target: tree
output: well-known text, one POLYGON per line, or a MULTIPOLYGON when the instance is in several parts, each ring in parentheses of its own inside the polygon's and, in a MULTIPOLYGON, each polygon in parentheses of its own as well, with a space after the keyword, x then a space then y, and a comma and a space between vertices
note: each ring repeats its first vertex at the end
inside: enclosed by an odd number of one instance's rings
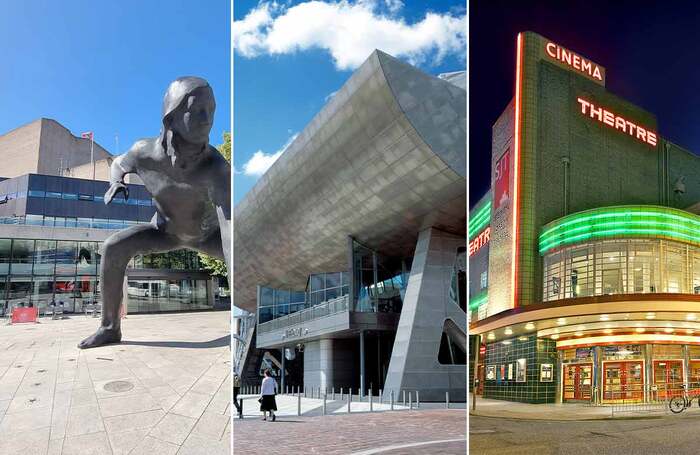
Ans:
MULTIPOLYGON (((205 270, 209 271, 212 276, 227 276, 227 269, 225 261, 217 259, 202 253, 198 253, 202 265, 205 270)), ((219 151, 230 164, 231 160, 231 134, 228 132, 224 132, 223 136, 224 142, 217 147, 219 151)))

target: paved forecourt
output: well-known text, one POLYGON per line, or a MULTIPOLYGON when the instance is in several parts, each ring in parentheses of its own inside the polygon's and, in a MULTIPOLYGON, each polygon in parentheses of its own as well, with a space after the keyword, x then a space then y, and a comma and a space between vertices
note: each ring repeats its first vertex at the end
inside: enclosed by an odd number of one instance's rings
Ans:
POLYGON ((78 454, 230 454, 230 383, 229 312, 204 312, 154 315, 129 315, 122 323, 124 340, 122 344, 81 351, 76 346, 81 339, 93 332, 98 325, 97 319, 80 315, 61 320, 41 319, 39 324, 0 325, 0 434, 0 453, 67 455, 78 454))
MULTIPOLYGON (((344 454, 366 455, 375 454, 406 455, 431 453, 463 455, 466 451, 466 415, 464 409, 424 409, 418 410, 406 410, 368 413, 362 412, 347 414, 340 413, 329 416, 302 417, 281 415, 276 422, 262 421, 259 412, 256 419, 234 419, 234 455, 251 455, 271 451, 280 451, 288 455, 316 453, 327 455, 344 454)), ((283 413, 285 408, 278 406, 283 413)))

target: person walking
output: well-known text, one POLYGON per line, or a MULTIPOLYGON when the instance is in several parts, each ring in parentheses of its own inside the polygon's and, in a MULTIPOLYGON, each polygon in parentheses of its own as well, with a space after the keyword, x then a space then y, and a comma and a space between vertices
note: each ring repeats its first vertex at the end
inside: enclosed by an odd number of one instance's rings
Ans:
POLYGON ((233 403, 238 412, 239 416, 241 416, 242 410, 239 402, 238 401, 238 396, 240 392, 240 379, 237 373, 234 373, 233 380, 233 403))
POLYGON ((277 411, 277 407, 275 397, 276 391, 278 387, 275 379, 271 375, 270 370, 266 369, 264 372, 264 378, 261 385, 260 410, 263 414, 263 420, 267 420, 267 413, 268 411, 273 422, 277 419, 274 411, 277 411))

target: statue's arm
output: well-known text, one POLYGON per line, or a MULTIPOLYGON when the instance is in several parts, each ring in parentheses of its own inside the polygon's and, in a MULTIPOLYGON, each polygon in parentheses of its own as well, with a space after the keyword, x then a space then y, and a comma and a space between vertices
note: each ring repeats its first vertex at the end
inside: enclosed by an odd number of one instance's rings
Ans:
POLYGON ((222 156, 216 163, 216 177, 210 190, 212 200, 216 208, 217 215, 224 254, 229 272, 232 270, 231 255, 231 249, 230 244, 232 235, 231 212, 231 166, 222 156))
POLYGON ((138 149, 136 144, 133 148, 126 153, 115 158, 112 163, 110 169, 110 187, 105 194, 104 199, 105 204, 109 204, 119 192, 124 193, 124 197, 128 200, 129 195, 129 191, 124 179, 127 174, 137 172, 136 162, 138 149))

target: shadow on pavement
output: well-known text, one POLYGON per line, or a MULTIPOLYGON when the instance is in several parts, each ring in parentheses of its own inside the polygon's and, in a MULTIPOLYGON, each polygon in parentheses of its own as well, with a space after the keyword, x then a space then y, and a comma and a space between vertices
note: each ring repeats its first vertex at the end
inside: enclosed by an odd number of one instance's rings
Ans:
POLYGON ((227 335, 213 340, 201 342, 190 342, 168 341, 122 341, 121 344, 126 345, 142 346, 163 347, 185 348, 196 349, 205 349, 221 347, 230 345, 230 335, 227 335))

